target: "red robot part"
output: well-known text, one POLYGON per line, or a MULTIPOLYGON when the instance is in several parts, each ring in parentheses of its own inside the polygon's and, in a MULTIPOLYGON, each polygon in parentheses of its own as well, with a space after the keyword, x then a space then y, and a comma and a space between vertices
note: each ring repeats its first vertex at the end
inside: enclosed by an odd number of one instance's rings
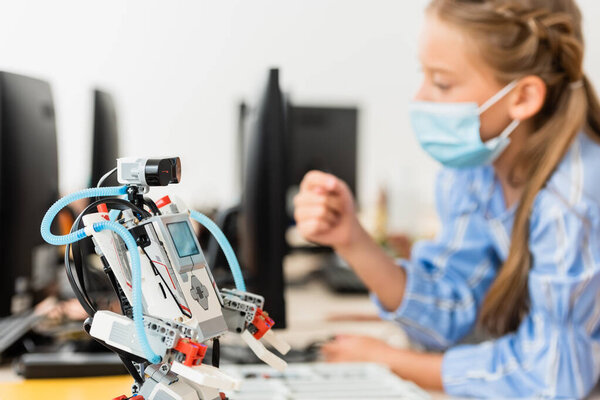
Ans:
POLYGON ((171 200, 169 196, 168 195, 159 199, 156 203, 157 207, 160 208, 161 208, 171 203, 171 200))
POLYGON ((108 209, 106 204, 104 203, 102 203, 97 206, 97 211, 102 215, 105 220, 109 220, 108 213, 108 209))
POLYGON ((268 315, 268 314, 261 309, 257 307, 256 313, 254 319, 252 323, 256 329, 256 331, 253 330, 251 331, 255 339, 259 340, 265 335, 268 330, 272 328, 275 323, 268 315))
POLYGON ((189 339, 180 339, 174 348, 177 351, 185 355, 185 361, 181 364, 188 366, 192 366, 201 364, 203 360, 207 350, 207 346, 203 344, 193 341, 189 339))

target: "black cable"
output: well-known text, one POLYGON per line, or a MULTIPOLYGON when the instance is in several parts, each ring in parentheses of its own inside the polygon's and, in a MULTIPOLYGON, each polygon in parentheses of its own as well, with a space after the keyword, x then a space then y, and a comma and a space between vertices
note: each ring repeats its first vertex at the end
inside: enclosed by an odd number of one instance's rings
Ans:
MULTIPOLYGON (((65 251, 65 267, 69 281, 77 299, 88 314, 92 317, 97 311, 92 301, 88 296, 83 278, 84 263, 84 255, 78 241, 73 243, 73 259, 77 273, 77 280, 74 275, 69 256, 71 248, 71 244, 67 244, 65 251)), ((122 210, 131 209, 139 220, 152 216, 148 212, 140 208, 125 200, 118 198, 102 198, 93 202, 84 209, 75 220, 71 229, 71 233, 83 227, 83 216, 89 214, 91 210, 95 210, 99 204, 105 204, 113 209, 117 209, 122 210)), ((93 338, 118 355, 128 372, 141 388, 144 382, 142 377, 135 367, 132 361, 141 362, 145 361, 144 359, 130 354, 112 346, 96 338, 93 338)), ((114 290, 118 293, 118 284, 115 280, 110 280, 114 290)), ((87 328, 84 322, 84 327, 89 334, 90 323, 87 328)), ((124 309, 121 303, 122 311, 124 309)))
MULTIPOLYGON (((72 244, 73 251, 73 259, 75 266, 76 274, 74 277, 69 257, 71 248, 71 244, 68 244, 65 250, 65 265, 68 278, 76 296, 90 317, 97 311, 95 306, 87 293, 83 275, 83 268, 85 264, 84 259, 86 254, 83 254, 79 241, 72 244), (78 278, 78 284, 75 279, 75 276, 78 278)), ((131 208, 130 204, 122 199, 114 198, 95 201, 91 204, 78 216, 73 225, 71 232, 83 228, 82 217, 87 214, 99 204, 105 203, 116 204, 118 208, 124 209, 131 208)))
MULTIPOLYGON (((68 279, 72 289, 76 297, 88 315, 91 317, 95 314, 96 310, 91 301, 84 290, 80 287, 73 274, 72 268, 70 266, 70 260, 69 256, 71 247, 71 244, 67 244, 65 248, 65 267, 68 279)), ((70 231, 73 232, 75 227, 75 223, 70 231)), ((73 252, 74 256, 75 258, 75 252, 73 252)))
POLYGON ((126 297, 125 293, 119 285, 113 270, 109 267, 107 270, 106 266, 108 263, 105 258, 102 258, 103 262, 105 266, 104 270, 107 275, 114 290, 118 292, 117 296, 119 300, 121 309, 121 313, 131 319, 133 319, 133 308, 126 297))
POLYGON ((147 197, 143 197, 143 203, 150 208, 150 209, 154 215, 162 215, 162 214, 159 209, 155 203, 151 198, 147 197))
POLYGON ((169 293, 175 302, 177 304, 179 309, 182 314, 189 318, 193 318, 192 317, 191 313, 185 311, 179 303, 162 275, 158 270, 155 264, 155 261, 151 259, 149 255, 146 251, 144 247, 140 247, 147 258, 151 264, 154 270, 155 274, 159 275, 162 281, 169 292, 169 293))
MULTIPOLYGON (((89 316, 93 316, 97 310, 87 293, 83 277, 83 271, 85 263, 83 254, 78 241, 71 244, 67 244, 65 251, 65 265, 67 276, 75 295, 89 316), (71 246, 73 250, 73 261, 77 273, 75 276, 69 257, 71 246)), ((111 209, 118 209, 122 210, 131 209, 138 215, 135 216, 139 219, 151 216, 148 212, 139 208, 125 200, 118 198, 104 198, 93 202, 82 211, 76 219, 71 229, 71 233, 84 227, 82 217, 90 213, 90 210, 94 210, 100 204, 112 205, 111 209)))
POLYGON ((132 361, 127 358, 127 357, 121 354, 117 353, 123 364, 129 373, 135 381, 140 387, 143 385, 144 381, 143 379, 135 367, 132 361))
MULTIPOLYGON (((129 373, 136 382, 141 386, 144 382, 143 378, 133 364, 134 361, 140 363, 147 361, 144 358, 130 354, 123 350, 112 346, 101 340, 92 336, 94 340, 118 355, 121 361, 129 373)), ((89 318, 85 320, 83 326, 85 331, 89 334, 91 329, 93 318, 89 318)))
POLYGON ((214 338, 213 340, 212 357, 212 364, 215 368, 219 368, 220 360, 220 342, 218 338, 214 338))

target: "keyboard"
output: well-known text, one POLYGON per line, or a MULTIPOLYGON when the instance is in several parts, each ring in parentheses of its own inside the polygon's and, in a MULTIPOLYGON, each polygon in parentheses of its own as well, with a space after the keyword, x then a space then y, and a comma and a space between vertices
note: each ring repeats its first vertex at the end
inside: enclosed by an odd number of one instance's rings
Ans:
POLYGON ((27 334, 32 327, 43 317, 30 311, 23 313, 6 317, 0 319, 0 356, 9 348, 26 334, 27 334))
POLYGON ((37 353, 31 353, 22 355, 13 365, 16 373, 27 379, 87 377, 119 375, 127 374, 127 371, 118 355, 114 353, 84 353, 63 351, 65 352, 37 353))
MULTIPOLYGON (((221 365, 249 365, 262 363, 261 361, 247 345, 227 344, 220 347, 220 361, 221 365)), ((304 363, 317 361, 320 353, 320 343, 312 343, 307 346, 300 348, 293 348, 285 355, 278 354, 275 349, 267 346, 268 349, 275 352, 280 358, 289 363, 304 363)), ((212 360, 212 348, 208 348, 204 360, 212 360)))
POLYGON ((419 400, 431 399, 430 395, 413 383, 401 379, 384 366, 370 363, 306 363, 304 364, 290 364, 284 372, 279 372, 263 364, 235 366, 223 366, 222 370, 230 375, 242 380, 242 385, 238 391, 225 393, 232 400, 334 400, 366 399, 400 400, 404 399, 419 400))
POLYGON ((337 293, 344 293, 363 294, 368 293, 368 290, 364 284, 351 268, 337 265, 325 265, 319 272, 323 280, 329 287, 333 291, 337 293))

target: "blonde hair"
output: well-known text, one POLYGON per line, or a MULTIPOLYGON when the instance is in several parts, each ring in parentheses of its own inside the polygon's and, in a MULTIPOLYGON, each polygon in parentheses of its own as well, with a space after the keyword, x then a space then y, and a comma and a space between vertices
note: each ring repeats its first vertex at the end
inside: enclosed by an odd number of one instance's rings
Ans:
POLYGON ((539 76, 547 85, 547 95, 542 109, 533 119, 534 132, 530 134, 511 172, 511 183, 524 186, 514 220, 509 254, 485 298, 478 320, 491 334, 502 335, 515 330, 529 310, 528 275, 532 262, 529 247, 529 221, 534 201, 539 191, 543 188, 578 133, 583 129, 593 138, 600 139, 600 106, 594 89, 582 70, 584 47, 581 25, 581 13, 573 0, 432 0, 428 9, 441 20, 459 28, 473 39, 483 60, 495 70, 497 80, 504 84, 529 75, 539 76))

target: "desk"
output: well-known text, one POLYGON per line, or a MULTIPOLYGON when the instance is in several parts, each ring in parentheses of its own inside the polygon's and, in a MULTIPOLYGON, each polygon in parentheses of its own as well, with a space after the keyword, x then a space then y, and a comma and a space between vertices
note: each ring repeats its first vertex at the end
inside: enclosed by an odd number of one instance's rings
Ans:
POLYGON ((6 377, 15 381, 0 383, 0 400, 8 400, 25 399, 30 400, 80 400, 84 399, 99 400, 109 400, 123 394, 130 395, 132 380, 129 376, 82 378, 56 379, 22 380, 18 380, 7 371, 3 370, 0 374, 0 379, 6 377))
MULTIPOLYGON (((286 293, 288 328, 279 332, 293 347, 303 347, 313 341, 325 339, 337 333, 349 333, 370 335, 386 340, 392 344, 400 347, 409 345, 407 339, 401 330, 392 323, 385 321, 353 322, 332 322, 329 317, 335 314, 376 314, 376 309, 366 295, 335 295, 330 292, 319 282, 311 282, 306 285, 288 288, 286 293)), ((67 379, 25 380, 15 375, 9 367, 2 367, 0 371, 0 400, 26 399, 55 400, 108 400, 122 394, 130 395, 131 378, 127 376, 67 379)), ((310 257, 302 257, 301 259, 289 258, 286 262, 286 278, 294 279, 305 274, 317 265, 318 261, 311 262, 310 257)), ((450 397, 438 392, 431 392, 433 400, 450 399, 450 397)), ((237 341, 235 335, 227 335, 223 340, 223 347, 229 342, 242 343, 237 341)), ((596 389, 589 400, 600 400, 600 390, 596 389)), ((266 306, 268 310, 268 298, 266 306)))
MULTIPOLYGON (((385 321, 353 322, 333 322, 328 318, 334 314, 376 314, 376 308, 365 295, 335 295, 330 292, 319 282, 311 282, 304 286, 290 287, 286 292, 288 328, 280 333, 293 347, 302 347, 313 341, 325 339, 337 333, 346 333, 365 334, 388 340, 392 345, 405 346, 409 343, 402 331, 392 323, 385 321)), ((0 368, 0 400, 27 399, 54 400, 108 400, 123 394, 129 395, 132 381, 128 376, 66 379, 36 380, 25 381, 14 374, 9 367, 0 368)), ((298 264, 293 264, 299 260, 290 259, 286 264, 286 274, 293 279, 295 275, 301 275, 311 268, 311 263, 304 259, 298 264)), ((433 400, 450 399, 450 397, 438 392, 431 392, 433 400)), ((227 335, 223 341, 223 346, 232 341, 238 343, 235 335, 227 335)), ((600 400, 600 391, 596 390, 590 399, 600 400)))
MULTIPOLYGON (((350 322, 331 322, 328 317, 335 314, 376 314, 376 309, 366 295, 334 295, 319 282, 311 282, 306 285, 287 288, 286 295, 288 328, 279 332, 293 347, 303 347, 316 340, 326 339, 337 333, 345 333, 364 334, 386 339, 397 345, 406 345, 406 338, 402 331, 391 323, 384 321, 350 322)), ((0 368, 0 400, 27 399, 96 400, 108 400, 123 394, 129 395, 132 381, 128 376, 64 379, 24 380, 15 375, 9 367, 0 368)), ((304 274, 311 266, 304 257, 302 264, 286 263, 286 270, 290 270, 290 275, 304 274)), ((238 343, 236 335, 226 335, 223 339, 223 346, 233 342, 238 343)), ((444 399, 449 398, 441 393, 432 393, 434 399, 444 399)), ((268 311, 268 299, 266 305, 268 311)))

